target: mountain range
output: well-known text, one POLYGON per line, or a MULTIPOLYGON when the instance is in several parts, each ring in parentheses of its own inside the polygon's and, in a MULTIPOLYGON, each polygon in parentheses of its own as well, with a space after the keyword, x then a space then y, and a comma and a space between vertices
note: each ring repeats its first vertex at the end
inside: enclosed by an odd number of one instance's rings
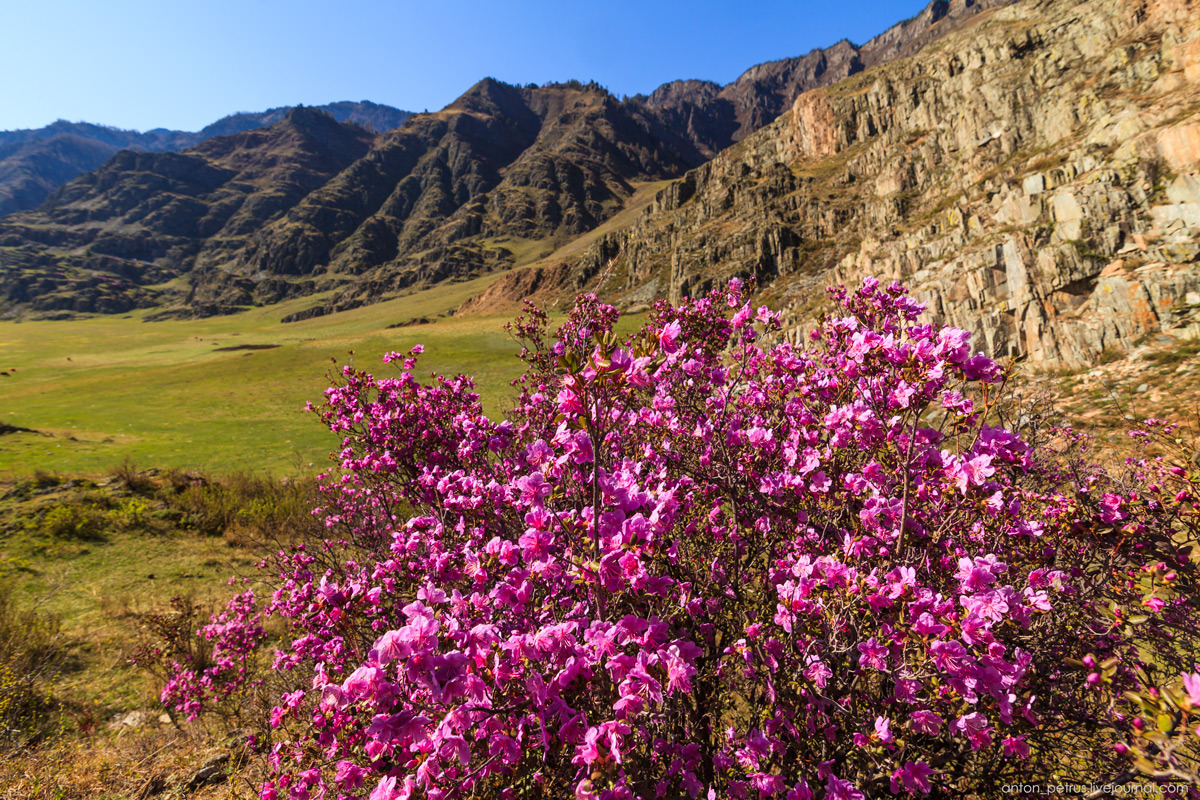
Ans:
MULTIPOLYGON (((83 122, 57 121, 42 128, 0 131, 0 215, 33 208, 45 200, 51 192, 72 179, 101 166, 120 150, 155 152, 173 152, 192 147, 210 138, 237 133, 273 124, 283 118, 290 107, 280 107, 261 112, 241 112, 227 116, 194 133, 157 128, 142 133, 83 122)), ((401 127, 411 113, 369 101, 351 102, 344 101, 317 107, 342 122, 351 122, 379 132, 401 127)))
POLYGON ((1200 177, 1200 44, 1196 0, 935 0, 924 11, 860 46, 844 41, 799 57, 755 65, 726 87, 703 81, 673 81, 644 96, 619 99, 594 83, 513 86, 485 78, 440 112, 413 115, 394 130, 366 129, 316 109, 287 109, 265 126, 210 138, 176 152, 123 152, 58 189, 36 208, 0 217, 0 300, 11 314, 118 312, 155 305, 160 316, 217 314, 300 295, 317 295, 304 317, 349 308, 439 283, 500 271, 508 273, 460 311, 495 309, 532 294, 550 303, 587 288, 629 309, 693 294, 731 275, 752 276, 797 329, 822 309, 820 286, 874 274, 905 280, 940 318, 971 329, 991 352, 1075 365, 1149 335, 1200 335, 1200 177))
MULTIPOLYGON (((726 87, 702 81, 672 81, 649 95, 619 100, 595 83, 516 87, 486 78, 440 112, 413 115, 400 128, 382 133, 352 163, 327 163, 298 182, 285 172, 248 176, 226 163, 230 151, 255 164, 282 160, 302 170, 293 151, 321 151, 354 134, 315 124, 309 112, 267 112, 272 133, 247 137, 234 129, 257 122, 248 115, 237 115, 194 135, 227 130, 242 140, 179 148, 186 138, 156 131, 127 139, 148 155, 120 154, 46 198, 37 208, 0 217, 0 299, 38 311, 116 312, 147 305, 175 305, 180 314, 213 314, 306 292, 332 292, 334 297, 315 313, 349 307, 425 284, 517 266, 595 228, 623 208, 640 184, 679 177, 771 120, 801 92, 853 75, 870 65, 907 54, 1000 0, 936 0, 921 13, 859 47, 844 41, 809 54, 755 66, 726 87)), ((122 132, 110 132, 104 145, 119 148, 122 132)))

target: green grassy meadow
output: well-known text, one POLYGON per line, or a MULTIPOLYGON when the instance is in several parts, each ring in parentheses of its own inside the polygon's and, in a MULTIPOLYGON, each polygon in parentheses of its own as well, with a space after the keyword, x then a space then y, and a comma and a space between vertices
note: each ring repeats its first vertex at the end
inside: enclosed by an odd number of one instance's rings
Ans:
POLYGON ((39 431, 0 436, 0 473, 28 474, 37 469, 67 474, 96 473, 130 457, 138 465, 224 472, 239 470, 285 474, 321 467, 336 441, 303 406, 306 401, 320 402, 334 359, 368 369, 391 370, 379 361, 384 352, 426 344, 419 372, 466 373, 475 377, 489 414, 499 411, 511 395, 510 381, 520 373, 519 348, 503 328, 506 317, 437 317, 485 288, 494 277, 441 287, 363 308, 284 325, 279 318, 312 303, 311 297, 229 316, 195 320, 144 322, 144 313, 63 321, 0 322, 0 369, 10 374, 0 378, 0 422, 39 431), (216 348, 244 345, 279 345, 274 349, 221 351, 216 348), (433 323, 387 329, 415 317, 429 317, 433 323))
MULTIPOLYGON (((279 475, 311 473, 326 466, 328 453, 339 444, 303 406, 308 401, 319 403, 332 371, 347 363, 379 373, 396 369, 379 361, 385 352, 426 345, 417 373, 468 374, 475 378, 487 414, 501 414, 514 395, 510 383, 522 371, 518 345, 502 327, 512 316, 440 316, 486 288, 498 275, 444 286, 374 305, 294 323, 281 324, 279 318, 312 304, 311 297, 227 316, 195 320, 144 322, 146 312, 60 321, 0 321, 0 372, 0 422, 37 431, 0 436, 0 476, 27 476, 38 470, 66 475, 97 474, 128 458, 141 467, 175 467, 219 474, 242 471, 279 475), (429 318, 431 323, 388 329, 416 317, 429 318), (219 350, 248 345, 278 345, 270 350, 219 350)), ((623 331, 641 324, 643 314, 622 321, 623 331)))

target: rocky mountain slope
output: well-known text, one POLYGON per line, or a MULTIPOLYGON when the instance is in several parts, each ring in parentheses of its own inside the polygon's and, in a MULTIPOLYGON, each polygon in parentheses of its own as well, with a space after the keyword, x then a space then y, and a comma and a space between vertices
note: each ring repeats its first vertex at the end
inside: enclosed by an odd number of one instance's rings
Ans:
MULTIPOLYGON (((262 112, 242 112, 224 117, 197 132, 156 129, 145 132, 122 130, 94 124, 58 121, 42 128, 0 132, 0 216, 17 211, 31 209, 43 202, 55 189, 76 177, 97 168, 122 149, 152 152, 177 152, 216 136, 238 133, 270 125, 282 119, 292 107, 278 107, 262 112)), ((350 122, 380 132, 400 127, 411 113, 369 101, 351 102, 344 101, 317 107, 341 122, 350 122)))
POLYGON ((402 129, 383 137, 370 154, 262 231, 236 263, 248 270, 293 276, 320 272, 341 277, 346 287, 327 308, 349 307, 414 286, 514 265, 521 249, 547 253, 555 245, 591 229, 621 208, 637 182, 676 176, 699 162, 686 142, 659 138, 654 131, 655 121, 594 85, 569 84, 520 89, 490 79, 482 81, 443 111, 416 117, 402 129))
POLYGON ((676 81, 665 84, 648 96, 637 98, 661 114, 672 128, 686 132, 708 158, 771 122, 790 107, 795 98, 805 91, 830 85, 874 66, 907 56, 972 19, 979 12, 1008 4, 1013 0, 934 0, 917 15, 897 24, 862 45, 843 40, 829 47, 816 49, 805 55, 755 65, 725 87, 706 81, 676 81))
POLYGON ((732 274, 753 275, 798 326, 821 309, 821 286, 874 275, 905 281, 939 318, 974 331, 980 347, 994 354, 1076 366, 1164 333, 1177 337, 1200 336, 1200 9, 1195 0, 1025 0, 979 15, 971 24, 908 57, 800 95, 787 113, 664 189, 630 227, 604 236, 582 257, 497 283, 476 306, 524 293, 561 294, 590 285, 628 305, 692 294, 732 274))
POLYGON ((0 295, 38 310, 117 310, 173 299, 184 304, 184 313, 213 313, 251 303, 269 303, 294 292, 339 291, 327 308, 360 305, 386 292, 513 265, 516 250, 540 247, 546 252, 616 212, 638 182, 679 175, 701 160, 686 140, 658 137, 640 106, 621 103, 596 85, 571 84, 518 88, 488 78, 439 113, 415 115, 403 128, 374 138, 360 128, 348 135, 330 116, 296 110, 276 126, 231 137, 217 137, 181 153, 150 157, 124 151, 100 169, 68 184, 37 209, 0 219, 0 295), (347 159, 324 159, 301 180, 276 174, 273 184, 229 166, 226 150, 255 152, 254 164, 288 163, 295 148, 290 132, 299 123, 319 140, 351 136, 361 148, 335 147, 347 159), (187 275, 187 287, 149 288, 187 275))

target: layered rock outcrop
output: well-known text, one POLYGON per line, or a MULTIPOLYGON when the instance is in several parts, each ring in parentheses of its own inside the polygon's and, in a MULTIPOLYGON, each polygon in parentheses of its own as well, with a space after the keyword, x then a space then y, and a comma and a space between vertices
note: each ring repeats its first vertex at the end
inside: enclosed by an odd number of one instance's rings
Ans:
POLYGON ((1126 349, 1141 338, 1163 332, 1176 336, 1200 336, 1200 8, 1194 0, 1027 1, 980 14, 972 24, 931 44, 915 56, 868 70, 828 87, 801 94, 787 114, 664 189, 633 226, 602 239, 573 268, 563 290, 585 283, 634 305, 653 295, 678 299, 734 274, 757 276, 766 298, 783 307, 798 329, 822 309, 822 285, 857 281, 869 274, 901 280, 915 290, 938 319, 975 331, 978 344, 992 354, 1022 356, 1043 364, 1087 365, 1108 348, 1126 349))
POLYGON ((723 87, 710 82, 689 80, 666 83, 644 99, 647 105, 663 116, 674 129, 684 131, 708 158, 768 124, 789 108, 797 96, 806 91, 830 85, 872 67, 913 54, 929 43, 965 24, 982 11, 1008 4, 1013 0, 933 0, 918 14, 893 26, 861 45, 845 40, 800 56, 762 63, 747 70, 734 81, 723 87))

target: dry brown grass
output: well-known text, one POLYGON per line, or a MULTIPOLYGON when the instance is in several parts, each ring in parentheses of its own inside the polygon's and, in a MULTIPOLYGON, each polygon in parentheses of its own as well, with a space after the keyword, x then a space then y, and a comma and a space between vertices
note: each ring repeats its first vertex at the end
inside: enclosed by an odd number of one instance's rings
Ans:
POLYGON ((169 727, 153 727, 106 732, 85 738, 73 738, 12 754, 0 763, 0 800, 96 800, 111 798, 189 797, 198 800, 255 797, 253 786, 261 782, 262 766, 256 755, 247 751, 243 739, 196 726, 180 731, 169 727), (196 779, 206 765, 216 766, 215 775, 203 783, 196 779))

